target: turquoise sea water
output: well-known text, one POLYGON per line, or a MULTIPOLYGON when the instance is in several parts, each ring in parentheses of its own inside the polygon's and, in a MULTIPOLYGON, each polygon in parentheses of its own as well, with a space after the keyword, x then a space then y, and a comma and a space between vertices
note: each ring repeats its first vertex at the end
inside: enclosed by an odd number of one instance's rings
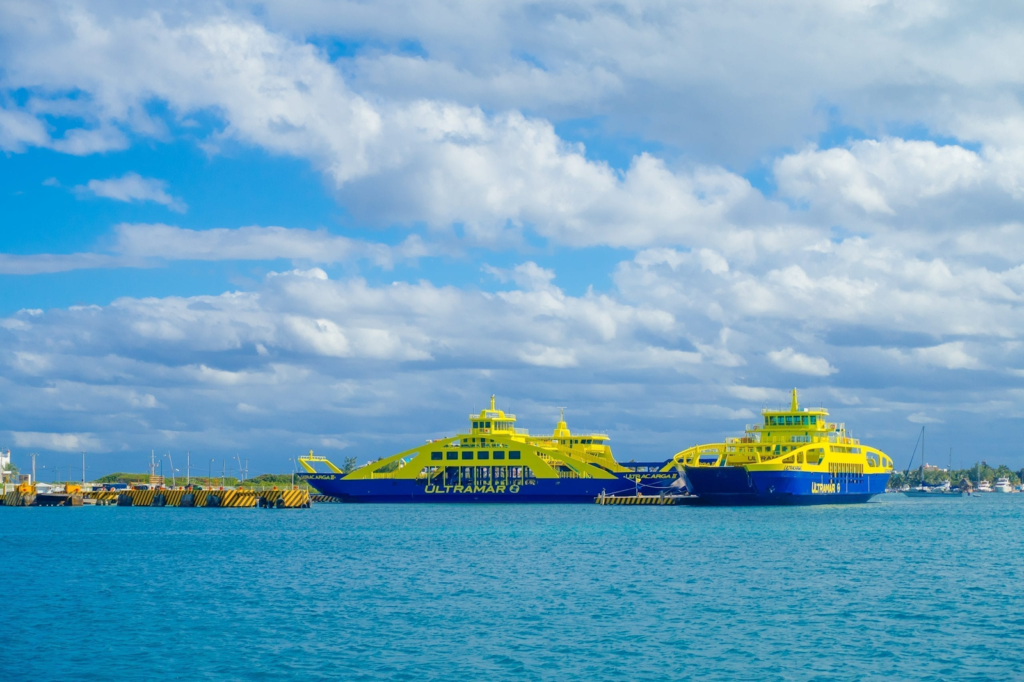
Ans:
POLYGON ((933 501, 886 495, 879 502, 856 506, 807 508, 682 508, 570 506, 464 506, 316 505, 312 510, 90 508, 0 509, 0 580, 6 597, 0 641, 0 676, 6 679, 527 680, 645 680, 1024 679, 1024 552, 1021 547, 1024 494, 933 501))

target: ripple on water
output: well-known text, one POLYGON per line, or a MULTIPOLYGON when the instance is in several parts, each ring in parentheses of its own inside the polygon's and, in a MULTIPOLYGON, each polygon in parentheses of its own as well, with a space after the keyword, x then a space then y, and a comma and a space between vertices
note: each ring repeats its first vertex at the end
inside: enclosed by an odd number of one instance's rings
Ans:
POLYGON ((1024 515, 1024 495, 932 501, 886 496, 878 503, 847 507, 726 509, 571 506, 397 506, 323 505, 304 511, 101 508, 0 509, 1 577, 10 597, 0 653, 0 670, 17 670, 17 678, 52 679, 67 670, 84 679, 109 678, 112 665, 131 672, 127 678, 248 679, 452 680, 677 679, 692 677, 708 680, 1020 679, 1024 607, 1018 588, 1024 567, 1016 536, 1024 515))

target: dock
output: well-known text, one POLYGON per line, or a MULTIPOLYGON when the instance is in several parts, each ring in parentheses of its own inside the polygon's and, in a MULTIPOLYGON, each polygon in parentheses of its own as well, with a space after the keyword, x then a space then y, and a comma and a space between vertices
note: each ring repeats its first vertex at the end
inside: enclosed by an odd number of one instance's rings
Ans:
POLYGON ((23 491, 7 492, 0 500, 0 505, 16 507, 39 506, 76 506, 89 505, 135 507, 227 508, 297 509, 310 507, 312 500, 307 490, 255 490, 233 489, 194 490, 180 489, 125 489, 76 492, 72 494, 39 494, 23 491))

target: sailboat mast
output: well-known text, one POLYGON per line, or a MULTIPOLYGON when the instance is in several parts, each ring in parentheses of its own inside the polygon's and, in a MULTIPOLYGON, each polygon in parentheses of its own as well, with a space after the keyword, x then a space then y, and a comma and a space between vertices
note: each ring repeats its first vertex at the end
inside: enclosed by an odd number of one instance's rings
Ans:
POLYGON ((921 443, 922 455, 920 468, 921 484, 922 490, 924 487, 924 475, 925 453, 925 426, 922 426, 921 443))

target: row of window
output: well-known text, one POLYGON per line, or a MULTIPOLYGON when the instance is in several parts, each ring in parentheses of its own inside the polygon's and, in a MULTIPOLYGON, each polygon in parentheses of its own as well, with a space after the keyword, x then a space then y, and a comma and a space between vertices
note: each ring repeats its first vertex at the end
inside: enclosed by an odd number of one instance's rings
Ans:
MULTIPOLYGON (((492 425, 492 421, 474 421, 471 426, 475 429, 490 429, 492 425)), ((512 422, 498 421, 494 423, 494 429, 499 430, 512 430, 512 422)))
POLYGON ((795 416, 775 416, 765 417, 765 426, 815 426, 817 423, 817 416, 811 415, 797 415, 795 416))
MULTIPOLYGON (((459 452, 454 451, 442 452, 431 452, 431 460, 435 461, 446 460, 474 460, 474 451, 466 451, 461 451, 461 457, 459 452)), ((506 457, 506 453, 502 451, 477 451, 475 460, 504 460, 506 457)), ((509 460, 517 460, 521 459, 521 451, 509 451, 507 454, 509 460)))
POLYGON ((421 477, 440 482, 446 485, 453 485, 471 483, 491 483, 495 484, 527 481, 535 479, 535 475, 529 467, 496 466, 490 467, 483 467, 477 466, 471 467, 450 466, 430 472, 428 467, 421 473, 421 477))

